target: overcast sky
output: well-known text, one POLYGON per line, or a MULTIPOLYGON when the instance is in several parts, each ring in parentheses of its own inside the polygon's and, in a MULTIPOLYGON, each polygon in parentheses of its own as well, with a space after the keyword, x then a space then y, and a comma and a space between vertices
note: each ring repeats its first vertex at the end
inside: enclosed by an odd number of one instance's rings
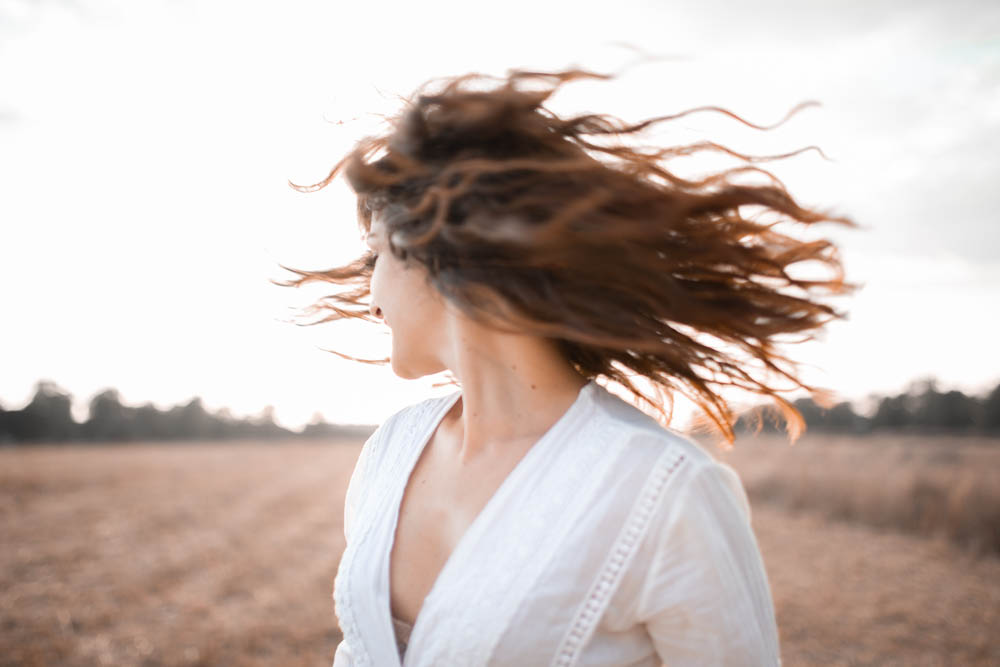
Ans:
POLYGON ((1000 381, 996 344, 1000 285, 1000 4, 988 2, 666 2, 566 3, 510 2, 477 10, 474 3, 229 2, 225 0, 116 2, 8 0, 0 4, 0 399, 7 409, 22 407, 40 378, 52 379, 75 396, 79 418, 94 392, 118 387, 126 402, 171 405, 201 395, 208 406, 248 415, 274 404, 279 422, 297 428, 318 411, 331 421, 375 423, 403 405, 449 389, 432 388, 432 379, 401 381, 389 369, 353 364, 321 350, 324 346, 373 357, 388 353, 389 334, 341 323, 299 328, 285 321, 322 291, 284 290, 267 282, 288 277, 277 264, 308 268, 330 267, 361 252, 350 194, 342 183, 316 194, 295 193, 286 183, 318 181, 358 137, 378 128, 377 113, 394 113, 402 96, 428 78, 478 71, 501 75, 509 68, 550 69, 578 65, 610 72, 635 57, 621 42, 670 59, 634 67, 616 82, 571 84, 548 105, 558 113, 607 112, 632 121, 709 104, 723 106, 760 125, 775 124, 800 101, 820 101, 773 131, 760 132, 717 114, 698 114, 662 126, 655 136, 669 142, 711 139, 762 156, 818 144, 831 161, 812 151, 767 165, 803 203, 853 217, 864 230, 827 230, 842 246, 848 277, 865 285, 845 306, 851 315, 820 340, 790 352, 807 364, 807 378, 857 400, 872 392, 899 392, 914 378, 936 375, 944 386, 978 393, 1000 381))

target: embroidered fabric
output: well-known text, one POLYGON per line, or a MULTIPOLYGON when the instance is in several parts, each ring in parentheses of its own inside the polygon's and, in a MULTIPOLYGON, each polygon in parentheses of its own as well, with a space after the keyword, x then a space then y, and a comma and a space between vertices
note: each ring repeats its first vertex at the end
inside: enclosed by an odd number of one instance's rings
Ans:
POLYGON ((690 441, 664 429, 632 406, 592 383, 562 421, 531 449, 463 537, 425 600, 415 626, 406 628, 390 614, 386 571, 399 497, 423 439, 456 395, 426 400, 394 415, 366 442, 349 486, 344 519, 348 545, 337 572, 335 602, 344 640, 337 650, 333 666, 378 665, 417 667, 436 665, 548 664, 578 667, 617 664, 653 667, 665 662, 678 667, 711 664, 780 665, 776 625, 766 575, 749 523, 749 507, 737 475, 690 441))
MULTIPOLYGON (((555 555, 564 535, 583 518, 586 508, 573 500, 574 496, 587 497, 598 490, 602 481, 600 460, 609 442, 615 442, 615 425, 604 421, 591 424, 590 438, 578 437, 593 393, 601 388, 592 381, 582 388, 577 401, 526 455, 515 471, 528 474, 508 477, 498 490, 496 499, 503 504, 492 502, 484 510, 482 520, 470 527, 468 537, 459 548, 479 542, 475 567, 452 571, 449 588, 461 591, 462 614, 449 620, 450 631, 421 636, 427 639, 417 648, 425 664, 483 665, 488 663, 502 634, 518 606, 555 555), (482 530, 491 521, 502 525, 502 517, 519 516, 515 529, 503 542, 507 548, 484 548, 482 530), (556 489, 541 489, 539 482, 548 468, 566 471, 567 481, 556 489), (508 580, 481 576, 483 572, 517 572, 517 576, 508 580), (535 493, 513 493, 512 483, 539 488, 535 493), (488 614, 492 621, 486 626, 479 621, 488 614), (565 442, 576 442, 576 447, 559 447, 565 442)), ((425 600, 428 622, 443 622, 442 614, 450 611, 451 607, 437 608, 425 600)), ((457 562, 462 555, 456 550, 457 562)))
POLYGON ((640 541, 647 531, 649 520, 669 477, 685 460, 685 453, 668 448, 658 460, 643 489, 629 514, 629 518, 615 542, 601 570, 601 575, 593 584, 563 640, 553 664, 559 667, 567 667, 575 662, 580 651, 594 631, 597 621, 606 608, 611 594, 631 560, 640 541))
MULTIPOLYGON (((441 399, 432 398, 402 409, 389 417, 369 438, 363 447, 349 484, 345 500, 345 534, 347 545, 335 578, 334 587, 335 611, 343 637, 334 660, 334 667, 342 665, 373 665, 372 659, 365 647, 354 612, 351 578, 345 574, 350 571, 354 558, 361 547, 369 538, 374 522, 362 522, 357 531, 353 530, 354 517, 358 509, 367 505, 373 492, 379 492, 374 499, 381 513, 392 495, 389 489, 363 482, 371 479, 375 460, 382 464, 386 458, 382 440, 396 436, 396 426, 402 422, 406 427, 402 436, 408 443, 414 440, 421 425, 426 423, 430 413, 439 408, 441 399)), ((390 474, 397 478, 403 463, 403 456, 388 457, 391 467, 390 474)))

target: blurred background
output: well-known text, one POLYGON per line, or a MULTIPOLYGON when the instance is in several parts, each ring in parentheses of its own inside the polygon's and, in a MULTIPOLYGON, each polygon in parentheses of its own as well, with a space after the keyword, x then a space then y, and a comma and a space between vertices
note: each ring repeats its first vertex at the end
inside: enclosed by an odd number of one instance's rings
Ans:
MULTIPOLYGON (((739 470, 754 507, 754 524, 772 583, 786 664, 998 664, 1000 658, 1000 449, 1000 358, 996 353, 1000 275, 1000 6, 986 2, 729 2, 507 3, 482 9, 456 2, 386 3, 178 1, 0 0, 0 624, 0 665, 329 664, 339 638, 330 593, 341 549, 343 493, 361 442, 377 423, 407 404, 452 390, 437 377, 402 381, 388 369, 344 360, 326 348, 372 359, 389 354, 388 332, 354 322, 298 327, 294 316, 325 291, 274 286, 291 275, 280 266, 324 270, 362 253, 351 193, 342 180, 311 194, 288 186, 318 182, 359 137, 378 132, 416 86, 433 77, 576 66, 622 74, 616 81, 570 83, 546 105, 560 115, 599 111, 633 121, 715 104, 759 125, 777 125, 800 102, 817 101, 772 130, 759 131, 718 113, 697 113, 658 126, 648 139, 665 145, 711 140, 743 153, 768 156, 819 146, 763 166, 779 177, 800 202, 854 218, 861 228, 820 230, 839 244, 848 279, 863 288, 835 304, 850 315, 788 353, 803 364, 803 379, 834 391, 835 406, 824 409, 798 396, 809 431, 794 445, 767 420, 757 433, 750 411, 733 450, 712 449, 739 470)), ((684 176, 738 164, 702 155, 670 163, 684 176)), ((678 399, 675 428, 687 431, 693 411, 678 399)))

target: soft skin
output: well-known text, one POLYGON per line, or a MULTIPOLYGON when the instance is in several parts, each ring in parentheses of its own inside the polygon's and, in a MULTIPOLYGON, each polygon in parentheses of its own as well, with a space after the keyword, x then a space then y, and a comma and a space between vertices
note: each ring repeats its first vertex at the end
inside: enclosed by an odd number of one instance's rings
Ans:
POLYGON ((401 260, 389 251, 385 227, 377 216, 365 241, 377 255, 371 282, 371 313, 382 319, 392 332, 391 368, 400 378, 413 379, 449 370, 461 385, 463 395, 441 425, 456 446, 454 453, 463 463, 505 447, 512 441, 537 440, 572 404, 580 389, 587 381, 562 357, 553 343, 540 337, 511 334, 490 329, 472 320, 444 299, 428 281, 426 268, 417 262, 401 260))
POLYGON ((450 304, 427 280, 427 270, 418 262, 401 260, 390 252, 383 225, 375 218, 366 241, 377 256, 371 280, 371 314, 382 318, 392 331, 391 367, 398 376, 411 379, 449 370, 461 384, 461 395, 430 437, 412 471, 404 492, 390 562, 391 611, 395 618, 413 624, 441 569, 466 531, 506 477, 535 442, 568 410, 587 381, 564 360, 550 341, 537 337, 500 332, 476 323, 450 304))

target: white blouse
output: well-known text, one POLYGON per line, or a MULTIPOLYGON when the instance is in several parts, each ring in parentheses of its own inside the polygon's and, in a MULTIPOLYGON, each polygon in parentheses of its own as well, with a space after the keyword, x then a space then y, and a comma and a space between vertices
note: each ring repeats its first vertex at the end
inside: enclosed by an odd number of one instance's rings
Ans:
POLYGON ((663 427, 652 418, 592 380, 584 386, 573 404, 523 457, 463 535, 435 581, 418 614, 401 664, 389 600, 389 559, 403 492, 421 451, 462 391, 410 405, 389 417, 364 444, 347 490, 344 525, 347 544, 335 578, 335 610, 344 638, 336 650, 333 667, 361 666, 596 665, 780 665, 779 641, 768 580, 750 521, 749 502, 736 472, 686 438, 663 427))

